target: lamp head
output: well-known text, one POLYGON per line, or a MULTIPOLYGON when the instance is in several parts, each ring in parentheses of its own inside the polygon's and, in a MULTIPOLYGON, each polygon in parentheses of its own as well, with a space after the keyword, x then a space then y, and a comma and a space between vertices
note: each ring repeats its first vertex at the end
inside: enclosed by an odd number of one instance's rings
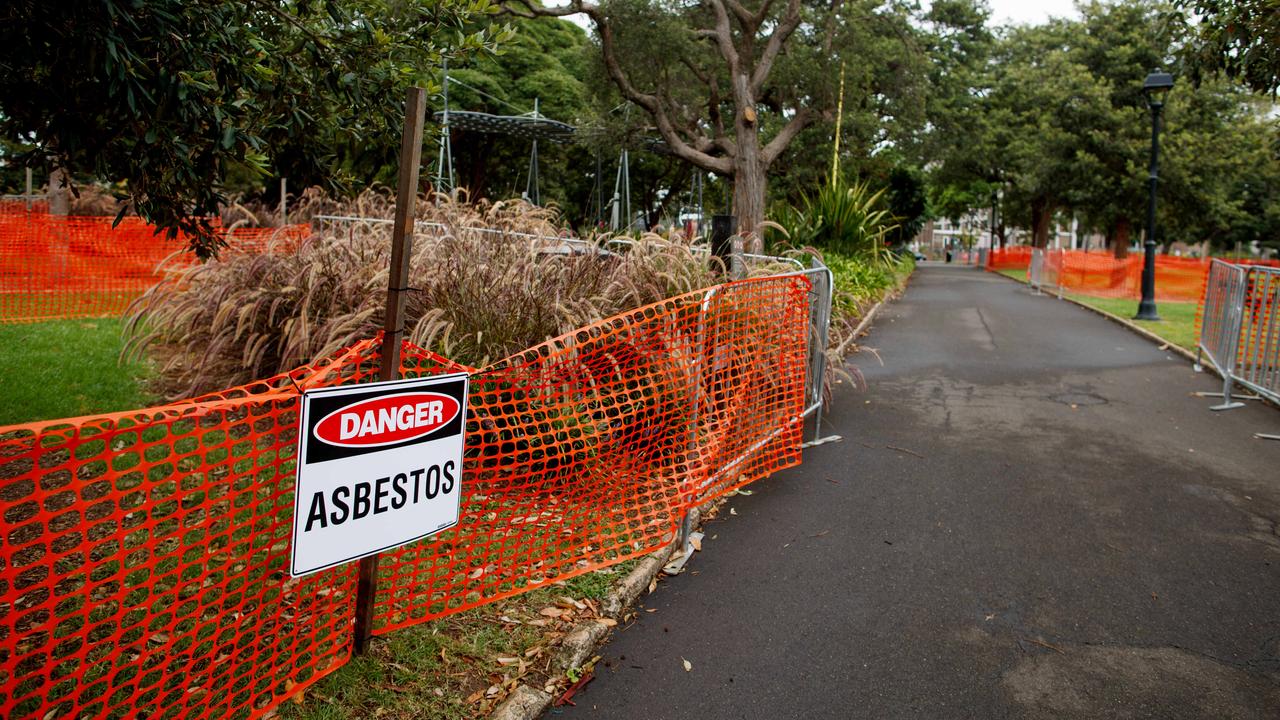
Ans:
POLYGON ((1153 107, 1157 107, 1163 104, 1164 95, 1174 86, 1174 80, 1171 74, 1164 72, 1154 68, 1146 77, 1143 86, 1143 91, 1147 96, 1149 104, 1153 107))

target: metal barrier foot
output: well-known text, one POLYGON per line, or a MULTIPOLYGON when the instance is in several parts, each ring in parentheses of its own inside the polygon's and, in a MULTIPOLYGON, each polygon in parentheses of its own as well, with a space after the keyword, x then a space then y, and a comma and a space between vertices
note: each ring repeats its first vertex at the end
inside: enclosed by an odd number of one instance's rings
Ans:
POLYGON ((829 443, 841 441, 843 438, 839 435, 830 435, 802 443, 800 448, 809 448, 829 443))
POLYGON ((1232 402, 1227 402, 1219 405, 1211 406, 1209 409, 1213 411, 1221 411, 1244 407, 1244 403, 1234 401, 1232 402))
POLYGON ((695 544, 700 545, 704 535, 701 531, 689 533, 681 547, 663 568, 662 572, 668 575, 676 575, 683 571, 684 567, 692 556, 695 549, 695 544))
POLYGON ((1255 433, 1254 436, 1256 439, 1275 440, 1280 441, 1280 435, 1269 434, 1261 433, 1255 433))

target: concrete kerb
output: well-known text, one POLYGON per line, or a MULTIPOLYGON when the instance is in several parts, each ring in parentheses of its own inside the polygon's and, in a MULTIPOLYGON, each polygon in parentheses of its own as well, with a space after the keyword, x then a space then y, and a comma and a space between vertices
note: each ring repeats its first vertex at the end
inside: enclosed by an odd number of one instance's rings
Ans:
MULTIPOLYGON (((1144 328, 1129 320, 1070 297, 1063 295, 1059 299, 1071 303, 1108 319, 1151 341, 1166 346, 1164 349, 1168 350, 1188 360, 1194 364, 1196 360, 1195 353, 1179 346, 1151 331, 1144 328)), ((1027 283, 999 272, 989 271, 993 275, 1000 277, 1027 287, 1027 283)), ((1055 296, 1047 293, 1042 296, 1053 299, 1055 296)))
MULTIPOLYGON (((643 558, 631 572, 616 583, 605 596, 601 607, 603 616, 621 623, 624 616, 656 579, 676 551, 679 541, 678 537, 663 548, 643 558)), ((559 649, 552 659, 552 666, 561 674, 583 665, 608 638, 611 628, 594 618, 577 623, 561 640, 559 649)), ((521 683, 507 699, 490 714, 488 720, 536 720, 550 707, 555 698, 542 690, 521 683)), ((851 340, 861 336, 868 328, 882 307, 905 290, 909 276, 901 286, 870 309, 851 335, 851 340)), ((692 528, 700 528, 701 520, 712 510, 728 500, 727 496, 709 502, 690 511, 692 528)))
MULTIPOLYGON (((678 537, 663 548, 643 558, 631 572, 614 584, 604 598, 602 605, 603 616, 619 622, 656 578, 676 550, 679 542, 678 537)), ((562 674, 587 662, 596 650, 608 637, 611 628, 595 619, 580 621, 561 639, 559 648, 552 660, 552 667, 562 674)), ((490 714, 489 720, 534 720, 543 714, 555 698, 545 691, 520 684, 511 695, 490 714)), ((711 507, 714 502, 691 511, 692 525, 698 527, 705 508, 711 507)))
MULTIPOLYGON (((1106 318, 1153 342, 1160 343, 1164 350, 1170 351, 1205 371, 1221 378, 1221 374, 1212 364, 1198 363, 1195 353, 1172 342, 1138 325, 1127 319, 1064 295, 1058 298, 1106 318)), ((1008 280, 1024 286, 1028 283, 997 272, 991 273, 1008 280)), ((1259 397, 1258 400, 1279 410, 1280 404, 1276 403, 1265 397, 1259 397)), ((1054 297, 1047 294, 1043 297, 1054 297)))

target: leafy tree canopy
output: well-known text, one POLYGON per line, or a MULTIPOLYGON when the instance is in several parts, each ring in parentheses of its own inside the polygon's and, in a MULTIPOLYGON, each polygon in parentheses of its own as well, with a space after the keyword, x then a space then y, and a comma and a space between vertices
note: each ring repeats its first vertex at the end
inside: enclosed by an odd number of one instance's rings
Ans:
POLYGON ((273 0, 104 0, 95 3, 10 0, 0 12, 0 134, 29 143, 33 149, 22 159, 29 165, 48 164, 126 182, 129 201, 139 214, 170 231, 194 233, 196 250, 206 255, 216 250, 216 240, 202 217, 215 212, 222 198, 222 182, 231 167, 239 165, 309 181, 342 182, 393 162, 405 86, 430 83, 441 56, 490 49, 508 34, 502 26, 465 31, 467 19, 492 12, 489 0, 273 0))
POLYGON ((1224 71, 1228 76, 1239 79, 1256 92, 1273 93, 1280 89, 1280 4, 1275 0, 1184 0, 1183 6, 1199 19, 1198 36, 1188 49, 1193 73, 1224 71))

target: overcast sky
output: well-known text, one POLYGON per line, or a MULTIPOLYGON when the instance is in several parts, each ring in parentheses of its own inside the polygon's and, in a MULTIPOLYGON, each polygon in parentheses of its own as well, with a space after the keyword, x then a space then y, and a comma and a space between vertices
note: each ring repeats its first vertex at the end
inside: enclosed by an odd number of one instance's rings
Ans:
POLYGON ((1052 17, 1075 17, 1076 13, 1072 0, 988 0, 992 13, 992 25, 1013 24, 1039 24, 1052 17))
MULTIPOLYGON (((1039 24, 1052 17, 1072 17, 1076 16, 1073 0, 987 0, 992 10, 991 25, 1018 24, 1039 24)), ((589 30, 589 21, 582 15, 569 16, 570 20, 589 30)), ((558 6, 566 4, 568 0, 544 0, 548 6, 558 6)), ((927 0, 922 3, 927 5, 927 0)))

